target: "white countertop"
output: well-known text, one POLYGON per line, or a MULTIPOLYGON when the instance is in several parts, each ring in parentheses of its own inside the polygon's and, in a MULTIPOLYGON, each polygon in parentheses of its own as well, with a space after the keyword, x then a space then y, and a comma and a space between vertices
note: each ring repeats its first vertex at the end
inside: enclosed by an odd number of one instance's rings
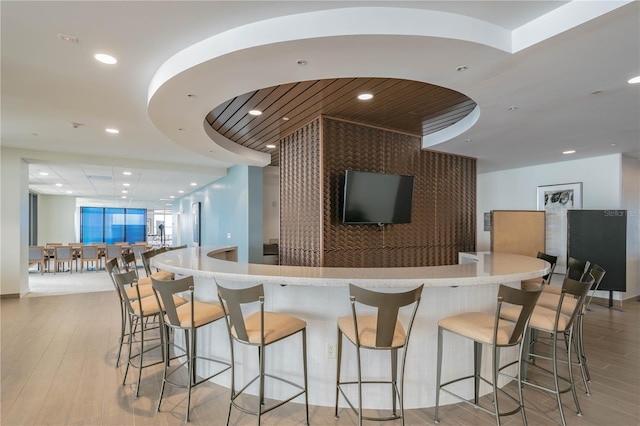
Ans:
POLYGON ((346 286, 350 283, 365 287, 411 287, 423 284, 427 287, 469 286, 483 284, 497 284, 514 282, 542 276, 549 272, 550 264, 540 259, 515 254, 482 252, 466 254, 467 259, 477 259, 477 261, 455 265, 420 267, 361 268, 289 266, 241 263, 210 258, 206 255, 211 252, 225 251, 234 247, 222 247, 206 246, 174 250, 155 256, 152 260, 153 266, 182 275, 192 275, 196 277, 256 283, 324 287, 335 287, 346 286))

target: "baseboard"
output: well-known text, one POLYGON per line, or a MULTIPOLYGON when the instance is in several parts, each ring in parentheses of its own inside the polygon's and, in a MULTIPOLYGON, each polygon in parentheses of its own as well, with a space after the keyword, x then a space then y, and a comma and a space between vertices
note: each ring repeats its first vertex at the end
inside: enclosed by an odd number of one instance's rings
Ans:
POLYGON ((20 294, 18 293, 14 293, 16 294, 4 294, 0 295, 0 299, 5 299, 20 298, 20 294))

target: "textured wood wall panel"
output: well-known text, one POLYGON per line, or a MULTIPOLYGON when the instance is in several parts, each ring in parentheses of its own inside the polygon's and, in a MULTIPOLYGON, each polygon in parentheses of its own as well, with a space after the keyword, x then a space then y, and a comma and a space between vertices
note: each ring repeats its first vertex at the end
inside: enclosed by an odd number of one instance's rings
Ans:
POLYGON ((291 265, 365 267, 428 266, 457 263, 458 251, 475 251, 476 169, 475 159, 422 150, 418 137, 326 117, 322 117, 281 141, 281 263, 291 265), (346 169, 415 176, 414 201, 411 224, 375 225, 344 225, 341 219, 342 214, 344 175, 346 169), (319 233, 310 228, 316 226, 319 233))
POLYGON ((309 123, 287 137, 281 140, 280 147, 281 164, 280 175, 280 260, 281 264, 290 265, 321 266, 321 244, 322 240, 321 217, 322 211, 320 193, 321 189, 320 168, 320 120, 318 119, 309 123))

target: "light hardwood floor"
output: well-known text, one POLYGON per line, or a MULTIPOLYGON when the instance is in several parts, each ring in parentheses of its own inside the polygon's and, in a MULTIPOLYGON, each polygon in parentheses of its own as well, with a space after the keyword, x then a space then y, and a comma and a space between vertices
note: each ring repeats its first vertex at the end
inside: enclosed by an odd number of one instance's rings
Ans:
MULTIPOLYGON (((155 413, 155 407, 161 376, 161 366, 147 368, 143 373, 139 399, 132 398, 136 376, 130 373, 125 386, 120 385, 124 367, 114 368, 119 330, 119 311, 117 299, 113 291, 81 294, 1 300, 1 425, 179 425, 183 421, 185 397, 183 389, 169 389, 161 413, 155 413)), ((579 398, 584 416, 577 417, 570 394, 562 395, 568 425, 614 425, 627 426, 640 424, 640 303, 634 299, 624 302, 622 312, 595 305, 587 315, 585 322, 587 352, 593 381, 591 385, 592 396, 586 396, 579 383, 579 398)), ((227 389, 207 382, 193 391, 191 421, 193 425, 221 425, 226 417, 229 393, 227 389)), ((560 423, 554 396, 526 387, 524 391, 528 422, 532 425, 552 425, 560 423)), ((441 425, 491 425, 496 423, 491 416, 466 404, 456 404, 441 408, 441 425)), ((288 404, 266 415, 262 422, 268 425, 298 425, 304 423, 304 410, 301 404, 288 404)), ((310 407, 311 425, 355 425, 357 419, 348 409, 341 409, 338 421, 333 416, 333 409, 325 407, 310 407)), ((433 425, 434 408, 407 411, 406 425, 433 425)), ((233 411, 231 423, 237 425, 256 424, 255 418, 233 411)), ((505 425, 521 424, 520 415, 502 419, 505 425)), ((432 368, 422 372, 409 372, 409 374, 434 374, 432 368)))

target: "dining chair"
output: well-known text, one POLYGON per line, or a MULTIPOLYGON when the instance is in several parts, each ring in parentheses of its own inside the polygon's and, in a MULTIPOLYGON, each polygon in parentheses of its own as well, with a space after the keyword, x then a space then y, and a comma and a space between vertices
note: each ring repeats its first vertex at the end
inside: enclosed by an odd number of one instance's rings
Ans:
POLYGON ((99 254, 98 247, 94 246, 82 246, 80 249, 81 263, 81 267, 80 272, 82 273, 86 264, 88 270, 89 268, 89 264, 93 264, 97 273, 100 265, 100 258, 99 254))
POLYGON ((58 266, 62 265, 64 269, 65 264, 69 264, 69 269, 70 275, 73 270, 72 266, 75 259, 73 253, 71 246, 55 246, 54 251, 54 275, 58 270, 58 266))
POLYGON ((42 275, 46 269, 45 266, 48 261, 45 254, 45 250, 43 246, 29 246, 29 266, 33 264, 38 264, 38 269, 42 275))

